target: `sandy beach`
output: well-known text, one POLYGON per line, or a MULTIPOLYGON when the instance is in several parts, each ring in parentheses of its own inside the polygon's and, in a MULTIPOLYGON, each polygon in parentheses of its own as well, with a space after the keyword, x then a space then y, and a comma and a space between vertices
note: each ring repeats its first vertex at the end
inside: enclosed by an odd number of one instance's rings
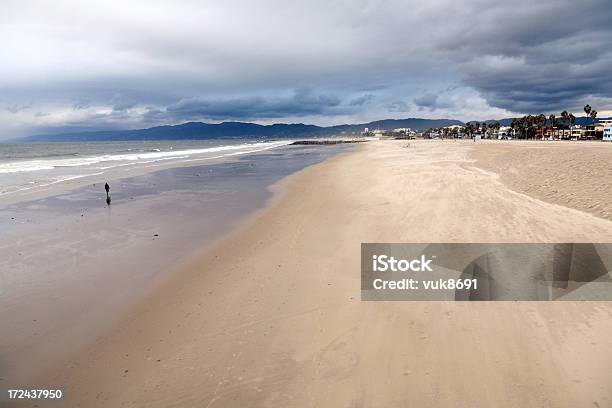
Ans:
POLYGON ((115 323, 107 333, 76 354, 62 369, 48 373, 43 382, 65 388, 68 406, 77 407, 593 407, 612 407, 612 302, 361 302, 360 297, 360 243, 365 242, 612 242, 610 170, 612 143, 575 143, 424 141, 372 141, 288 176, 274 186, 274 196, 266 206, 211 248, 201 251, 180 262, 172 273, 143 301, 115 323))

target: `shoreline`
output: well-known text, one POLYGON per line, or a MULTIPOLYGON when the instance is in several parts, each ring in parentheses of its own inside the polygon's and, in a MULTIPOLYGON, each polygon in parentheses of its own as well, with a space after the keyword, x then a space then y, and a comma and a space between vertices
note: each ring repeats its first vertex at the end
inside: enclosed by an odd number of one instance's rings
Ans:
POLYGON ((274 197, 264 207, 211 248, 186 259, 153 293, 90 346, 80 351, 77 366, 67 366, 55 375, 56 383, 67 384, 73 406, 246 406, 391 406, 400 402, 419 406, 440 405, 453 402, 474 406, 540 406, 547 401, 561 407, 612 403, 605 375, 612 361, 610 350, 612 302, 496 302, 492 303, 412 302, 360 302, 359 290, 359 242, 611 242, 612 223, 584 212, 544 202, 510 190, 489 173, 469 169, 469 156, 475 147, 466 143, 413 143, 405 150, 402 142, 385 141, 365 144, 284 178, 273 186, 274 197))
POLYGON ((59 194, 89 185, 98 183, 102 180, 112 182, 130 177, 142 176, 159 171, 176 168, 183 168, 212 165, 239 161, 241 157, 251 155, 266 154, 277 149, 290 146, 287 140, 287 144, 278 146, 272 144, 256 150, 250 150, 207 157, 200 157, 171 161, 154 161, 150 163, 133 163, 127 167, 118 166, 109 168, 98 173, 85 174, 42 185, 29 189, 18 190, 0 194, 2 205, 1 209, 10 205, 32 201, 59 194))
MULTIPOLYGON (((92 348, 96 348, 98 343, 126 325, 131 326, 133 319, 139 319, 140 313, 147 313, 148 308, 147 303, 156 297, 163 296, 163 292, 173 287, 176 281, 185 278, 185 270, 190 269, 193 265, 211 257, 211 253, 227 245, 227 242, 237 238, 251 227, 263 217, 273 212, 275 207, 285 198, 288 193, 286 185, 291 183, 291 179, 313 167, 335 160, 339 160, 345 155, 351 154, 352 148, 334 154, 321 162, 310 165, 286 176, 266 188, 272 193, 263 206, 256 209, 242 218, 238 223, 229 230, 222 234, 206 241, 183 256, 177 259, 175 263, 162 274, 156 277, 154 282, 139 293, 135 294, 136 298, 121 314, 116 316, 102 328, 94 338, 78 347, 59 362, 50 365, 34 378, 34 384, 54 385, 60 388, 65 387, 63 380, 65 371, 70 371, 80 365, 78 362, 83 356, 91 353, 92 348)), ((83 406, 90 406, 88 402, 83 406)), ((55 406, 51 402, 49 406, 55 406)))
POLYGON ((141 176, 122 178, 120 183, 113 183, 115 195, 111 208, 104 205, 102 196, 89 185, 35 201, 8 206, 2 210, 5 233, 0 241, 3 293, 1 316, 6 333, 0 340, 4 353, 0 375, 6 385, 29 381, 35 373, 54 367, 63 357, 73 355, 72 350, 93 339, 144 297, 190 254, 208 248, 261 208, 274 196, 268 187, 286 175, 344 150, 314 146, 288 149, 251 155, 222 163, 163 169, 141 176), (28 236, 27 241, 21 241, 21 236, 28 236))

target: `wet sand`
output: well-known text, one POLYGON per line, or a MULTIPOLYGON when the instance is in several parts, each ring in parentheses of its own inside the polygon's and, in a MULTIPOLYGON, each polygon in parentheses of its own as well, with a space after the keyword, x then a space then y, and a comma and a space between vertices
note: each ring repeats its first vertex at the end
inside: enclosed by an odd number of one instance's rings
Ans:
POLYGON ((343 149, 339 147, 284 147, 210 165, 171 168, 110 180, 112 203, 109 208, 105 202, 104 182, 68 190, 60 185, 54 195, 38 199, 8 204, 0 200, 0 316, 2 334, 0 338, 0 388, 7 386, 32 385, 33 379, 100 334, 128 308, 142 298, 171 270, 192 252, 209 246, 254 211, 263 207, 272 194, 267 187, 285 176, 306 166, 319 162, 343 149))
MULTIPOLYGON (((50 373, 46 383, 65 386, 71 407, 243 407, 247 406, 298 407, 446 407, 605 407, 612 406, 612 302, 360 302, 360 242, 612 242, 612 221, 567 205, 553 193, 543 200, 521 187, 520 175, 510 184, 473 156, 494 153, 502 144, 438 141, 399 141, 381 141, 366 144, 290 176, 275 185, 276 195, 270 204, 211 249, 201 251, 182 264, 153 293, 58 372, 50 373)), ((604 146, 598 160, 610 162, 612 149, 604 146)), ((586 182, 591 186, 605 182, 596 174, 586 182)), ((535 165, 519 154, 517 166, 535 165)), ((523 144, 503 144, 511 154, 523 144)), ((542 149, 553 151, 555 144, 542 144, 542 149)), ((522 176, 527 186, 532 172, 522 176)), ((577 143, 570 148, 580 150, 584 144, 577 143)))

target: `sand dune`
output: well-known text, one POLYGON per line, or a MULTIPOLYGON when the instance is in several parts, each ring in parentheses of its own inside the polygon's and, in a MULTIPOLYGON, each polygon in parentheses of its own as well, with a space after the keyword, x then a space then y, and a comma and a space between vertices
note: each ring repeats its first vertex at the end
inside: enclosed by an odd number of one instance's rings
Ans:
MULTIPOLYGON (((612 407, 612 303, 594 302, 360 302, 360 242, 612 242, 612 222, 605 218, 611 190, 599 191, 605 173, 576 177, 575 183, 544 183, 535 188, 531 172, 522 171, 534 158, 570 154, 576 168, 609 165, 611 149, 595 153, 590 145, 575 144, 570 148, 593 152, 583 157, 552 144, 540 145, 543 153, 524 154, 523 144, 474 144, 470 142, 412 141, 379 141, 358 146, 351 151, 290 176, 274 187, 277 194, 268 206, 208 252, 193 255, 142 304, 52 377, 57 384, 66 384, 70 406, 95 407, 442 407, 612 407), (570 192, 590 194, 600 207, 587 214, 583 205, 563 200, 570 192), (510 167, 518 170, 500 178, 494 171, 510 167), (486 161, 492 152, 500 158, 486 161)), ((545 161, 545 173, 558 161, 545 161)))

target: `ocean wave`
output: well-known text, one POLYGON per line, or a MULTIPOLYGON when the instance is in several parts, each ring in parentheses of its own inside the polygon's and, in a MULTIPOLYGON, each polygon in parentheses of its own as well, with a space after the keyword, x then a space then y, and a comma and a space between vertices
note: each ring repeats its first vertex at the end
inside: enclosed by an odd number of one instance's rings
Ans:
POLYGON ((47 170, 52 170, 56 168, 61 168, 85 166, 92 166, 101 163, 114 162, 114 165, 106 165, 101 169, 106 169, 122 165, 129 164, 149 163, 157 161, 175 160, 179 160, 192 157, 198 155, 221 152, 236 153, 240 154, 240 150, 249 150, 249 152, 255 152, 261 150, 265 150, 290 144, 292 141, 261 142, 247 143, 235 145, 225 145, 206 148, 162 151, 156 150, 148 152, 96 155, 96 156, 73 157, 58 159, 40 159, 8 162, 0 163, 0 174, 28 172, 47 170))

